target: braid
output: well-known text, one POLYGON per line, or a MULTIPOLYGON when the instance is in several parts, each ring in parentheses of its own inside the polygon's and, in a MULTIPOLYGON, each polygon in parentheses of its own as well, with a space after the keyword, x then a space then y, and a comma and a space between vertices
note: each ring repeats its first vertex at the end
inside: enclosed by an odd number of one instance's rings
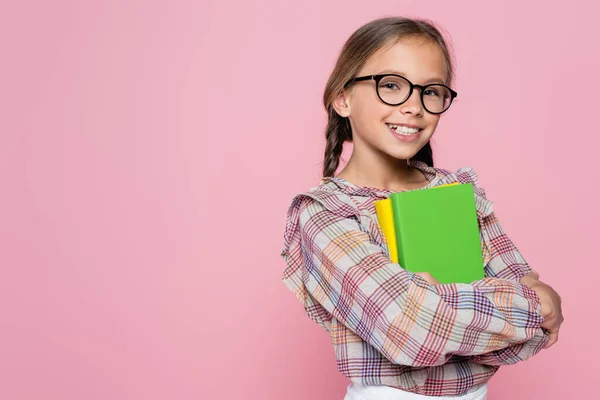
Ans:
POLYGON ((324 155, 323 177, 332 177, 339 166, 339 160, 343 150, 343 146, 344 142, 352 139, 351 129, 347 119, 342 117, 330 106, 328 112, 329 116, 326 131, 326 145, 324 155))
POLYGON ((430 141, 428 141, 425 146, 420 149, 411 159, 423 162, 429 166, 432 167, 434 166, 433 157, 432 147, 430 141))

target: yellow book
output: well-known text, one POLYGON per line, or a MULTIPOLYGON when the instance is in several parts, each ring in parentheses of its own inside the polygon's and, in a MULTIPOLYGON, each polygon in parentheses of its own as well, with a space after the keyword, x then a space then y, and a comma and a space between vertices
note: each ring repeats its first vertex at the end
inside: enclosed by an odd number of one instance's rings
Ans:
POLYGON ((376 211, 378 220, 379 223, 388 245, 391 262, 398 263, 397 241, 396 238, 393 215, 391 199, 388 198, 383 200, 379 200, 375 202, 376 211))

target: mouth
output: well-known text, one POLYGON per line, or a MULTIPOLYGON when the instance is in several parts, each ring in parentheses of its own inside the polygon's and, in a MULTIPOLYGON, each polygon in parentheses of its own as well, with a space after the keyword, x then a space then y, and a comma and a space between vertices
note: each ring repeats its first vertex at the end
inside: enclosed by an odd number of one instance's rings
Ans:
POLYGON ((386 123, 389 129, 400 135, 408 136, 413 135, 415 135, 422 131, 423 129, 419 127, 414 125, 404 124, 396 124, 386 123))
POLYGON ((404 124, 396 124, 386 123, 389 130, 393 135, 396 139, 403 143, 410 143, 418 141, 424 129, 414 125, 404 124))

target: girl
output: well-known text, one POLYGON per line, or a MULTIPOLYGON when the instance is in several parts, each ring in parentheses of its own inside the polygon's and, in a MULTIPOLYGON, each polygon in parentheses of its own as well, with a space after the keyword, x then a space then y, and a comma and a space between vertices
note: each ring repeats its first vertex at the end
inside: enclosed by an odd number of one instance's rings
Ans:
POLYGON ((541 282, 503 231, 472 169, 463 168, 455 172, 434 168, 430 141, 442 113, 448 110, 457 94, 452 88, 453 68, 448 47, 440 32, 428 21, 385 17, 362 26, 346 42, 325 89, 324 104, 328 114, 323 179, 319 186, 294 198, 289 209, 282 255, 288 264, 282 279, 303 304, 308 315, 329 333, 334 346, 339 371, 350 379, 345 400, 412 399, 443 398, 486 399, 488 381, 500 366, 524 360, 556 342, 562 318, 560 298, 552 288, 541 282), (386 242, 377 222, 374 201, 388 197, 391 192, 434 187, 451 182, 472 183, 475 188, 477 214, 480 227, 486 278, 471 284, 440 284, 429 274, 406 272, 399 264, 391 262, 386 242), (353 152, 346 166, 335 176, 344 141, 353 141, 353 152))

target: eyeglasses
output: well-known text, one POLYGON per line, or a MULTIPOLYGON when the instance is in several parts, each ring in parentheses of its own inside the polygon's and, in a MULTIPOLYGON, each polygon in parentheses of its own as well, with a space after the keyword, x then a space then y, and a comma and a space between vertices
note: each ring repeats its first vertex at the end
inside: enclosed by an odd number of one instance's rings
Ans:
POLYGON ((354 78, 348 81, 343 88, 345 88, 358 81, 375 80, 376 84, 376 91, 378 96, 382 102, 391 106, 397 106, 402 104, 409 99, 413 92, 414 88, 420 89, 420 96, 421 102, 426 111, 432 114, 440 114, 444 112, 449 108, 457 94, 454 90, 443 84, 436 84, 420 85, 414 84, 404 77, 394 74, 380 74, 354 78))

